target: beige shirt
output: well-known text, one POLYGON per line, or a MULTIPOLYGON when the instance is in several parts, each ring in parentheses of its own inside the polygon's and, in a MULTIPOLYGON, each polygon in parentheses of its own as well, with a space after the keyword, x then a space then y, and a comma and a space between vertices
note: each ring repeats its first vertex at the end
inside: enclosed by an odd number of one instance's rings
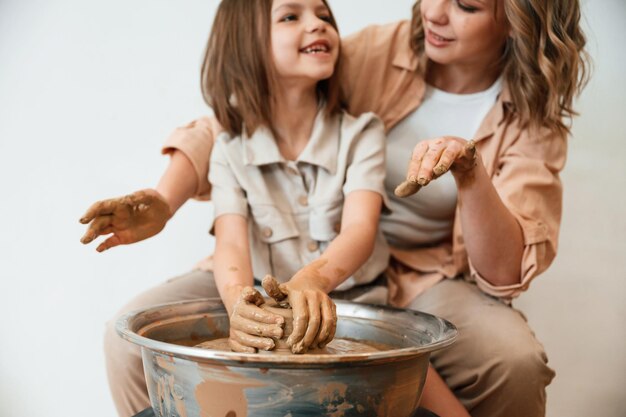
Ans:
MULTIPOLYGON (((339 231, 345 195, 357 190, 368 190, 378 193, 385 198, 384 182, 385 170, 385 136, 383 124, 370 112, 356 118, 344 113, 327 118, 323 107, 318 112, 309 141, 295 161, 287 160, 282 156, 271 132, 265 128, 259 128, 250 138, 244 134, 233 138, 224 131, 217 136, 211 155, 209 180, 212 185, 212 197, 215 208, 215 218, 225 214, 242 215, 248 219, 253 275, 259 280, 269 273, 282 282, 287 281, 301 268, 319 258, 339 231)), ((389 262, 389 251, 382 233, 378 230, 373 254, 362 267, 336 288, 342 290, 372 281, 386 269, 389 262)))
MULTIPOLYGON (((508 300, 526 290, 532 280, 550 265, 556 254, 562 207, 562 189, 559 173, 564 168, 567 146, 567 137, 547 130, 534 131, 520 126, 506 84, 502 93, 482 123, 474 138, 486 169, 501 199, 518 221, 523 231, 524 243, 521 283, 497 287, 487 281, 473 268, 465 248, 458 207, 451 239, 433 247, 410 250, 391 249, 393 260, 388 271, 391 292, 390 303, 397 306, 406 306, 415 296, 443 278, 463 275, 468 281, 474 281, 485 293, 508 300)), ((418 65, 419 61, 409 46, 410 22, 404 21, 381 26, 370 26, 344 40, 342 48, 344 63, 342 87, 347 98, 348 112, 356 115, 366 112, 374 112, 380 117, 387 131, 420 106, 425 90, 425 81, 418 65)), ((196 169, 198 180, 198 198, 209 198, 210 186, 206 180, 208 165, 216 123, 207 117, 175 131, 168 139, 163 149, 164 154, 178 148, 189 157, 196 169)), ((406 164, 411 155, 407 155, 399 164, 406 164)))

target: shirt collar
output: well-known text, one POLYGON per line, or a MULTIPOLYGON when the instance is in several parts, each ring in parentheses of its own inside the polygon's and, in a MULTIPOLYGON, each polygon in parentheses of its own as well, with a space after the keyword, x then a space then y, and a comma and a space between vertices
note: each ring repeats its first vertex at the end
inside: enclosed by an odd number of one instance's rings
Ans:
MULTIPOLYGON (((316 116, 308 143, 296 160, 296 163, 305 163, 322 167, 334 175, 336 172, 340 133, 339 117, 327 117, 325 105, 321 105, 316 116)), ((264 126, 259 126, 253 135, 249 137, 244 133, 242 134, 243 158, 246 165, 260 166, 264 165, 287 162, 280 152, 273 135, 270 129, 264 126)))
MULTIPOLYGON (((410 45, 410 35, 400 37, 400 39, 405 39, 407 40, 398 43, 398 47, 392 62, 393 65, 400 68, 412 71, 416 71, 420 62, 412 49, 410 45)), ((410 23, 405 25, 404 30, 410 31, 410 23)))
POLYGON ((500 125, 506 121, 515 111, 509 89, 505 81, 501 92, 495 104, 488 113, 475 135, 473 139, 476 142, 487 138, 494 134, 500 125))

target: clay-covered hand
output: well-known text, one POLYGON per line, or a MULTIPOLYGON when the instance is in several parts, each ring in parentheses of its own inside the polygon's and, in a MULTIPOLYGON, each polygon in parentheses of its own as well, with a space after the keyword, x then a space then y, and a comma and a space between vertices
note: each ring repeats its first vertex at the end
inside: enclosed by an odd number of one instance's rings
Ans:
POLYGON ((407 197, 419 191, 419 189, 450 170, 455 176, 466 175, 471 172, 476 165, 477 157, 475 142, 449 136, 423 141, 415 146, 409 164, 406 180, 396 187, 394 194, 399 197, 407 197))
POLYGON ((233 311, 230 317, 230 334, 228 343, 231 349, 236 352, 249 353, 256 353, 257 349, 270 350, 274 349, 275 345, 273 338, 280 339, 283 335, 284 318, 280 316, 259 308, 265 302, 262 296, 255 288, 247 286, 243 288, 238 300, 233 307, 233 311))
POLYGON ((293 309, 293 331, 286 341, 293 353, 305 353, 311 347, 323 348, 334 339, 337 323, 336 306, 327 294, 317 284, 315 279, 300 271, 288 283, 279 284, 272 276, 267 276, 263 279, 262 284, 267 293, 278 302, 283 303, 286 299, 293 309))
POLYGON ((99 201, 93 204, 79 221, 83 224, 89 224, 88 229, 81 239, 82 244, 88 244, 101 235, 113 234, 96 248, 99 253, 115 246, 135 243, 158 234, 163 228, 172 215, 168 202, 156 190, 150 189, 144 189, 125 196, 99 201))

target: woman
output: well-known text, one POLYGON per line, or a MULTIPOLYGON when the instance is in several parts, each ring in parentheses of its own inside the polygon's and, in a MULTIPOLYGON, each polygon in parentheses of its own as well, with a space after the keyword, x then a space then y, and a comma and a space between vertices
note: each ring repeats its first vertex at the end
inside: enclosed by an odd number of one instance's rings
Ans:
MULTIPOLYGON (((348 111, 355 115, 372 110, 383 120, 388 134, 386 188, 391 197, 392 215, 381 217, 381 226, 393 250, 388 273, 391 304, 432 313, 453 321, 461 332, 454 346, 434 354, 431 362, 438 373, 430 371, 424 399, 433 398, 427 390, 438 386, 439 374, 473 416, 540 416, 545 414, 545 388, 554 376, 543 349, 520 313, 510 307, 510 300, 528 288, 530 281, 548 267, 556 254, 562 195, 559 173, 565 162, 569 118, 573 117, 572 100, 584 85, 586 70, 585 38, 579 27, 580 11, 577 0, 417 0, 411 21, 367 28, 343 41, 343 88, 348 111), (413 190, 423 187, 415 196, 403 199, 390 194, 405 179, 413 190), (475 160, 468 161, 469 138, 476 144, 475 160), (402 165, 410 160, 408 171, 402 165)), ((178 207, 191 196, 208 198, 211 192, 207 182, 208 158, 217 128, 210 119, 201 119, 173 133, 163 151, 171 154, 171 162, 156 190, 147 190, 122 199, 96 203, 82 221, 97 218, 83 239, 88 243, 103 232, 115 234, 99 246, 98 250, 142 240, 159 232, 178 207)), ((205 292, 201 269, 143 294, 122 310, 168 301, 201 296, 205 292)), ((110 375, 126 366, 133 352, 110 330, 107 337, 107 356, 110 375)), ((123 386, 125 393, 115 395, 117 402, 144 401, 141 370, 127 375, 132 380, 112 379, 112 386, 123 386)), ((436 409, 442 416, 447 410, 436 409)))

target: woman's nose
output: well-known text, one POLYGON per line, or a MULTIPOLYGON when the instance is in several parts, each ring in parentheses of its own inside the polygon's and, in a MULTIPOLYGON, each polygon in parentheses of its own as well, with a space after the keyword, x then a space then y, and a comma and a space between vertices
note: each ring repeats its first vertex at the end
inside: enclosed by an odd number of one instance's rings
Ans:
POLYGON ((423 9, 423 15, 426 20, 435 24, 439 25, 443 25, 447 24, 448 20, 448 13, 450 5, 450 0, 426 0, 422 3, 423 9))

